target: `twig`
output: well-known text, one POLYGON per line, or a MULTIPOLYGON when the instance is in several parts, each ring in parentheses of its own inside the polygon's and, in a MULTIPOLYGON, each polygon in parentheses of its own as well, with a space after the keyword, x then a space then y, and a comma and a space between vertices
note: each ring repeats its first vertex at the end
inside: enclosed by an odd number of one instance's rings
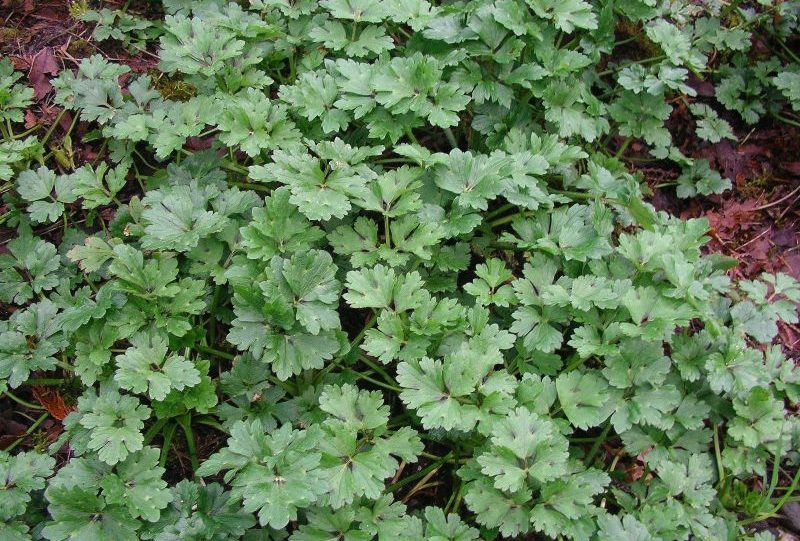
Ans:
POLYGON ((775 201, 766 204, 755 208, 754 207, 753 211, 761 211, 779 204, 784 201, 791 197, 800 190, 800 185, 799 185, 788 194, 775 201))

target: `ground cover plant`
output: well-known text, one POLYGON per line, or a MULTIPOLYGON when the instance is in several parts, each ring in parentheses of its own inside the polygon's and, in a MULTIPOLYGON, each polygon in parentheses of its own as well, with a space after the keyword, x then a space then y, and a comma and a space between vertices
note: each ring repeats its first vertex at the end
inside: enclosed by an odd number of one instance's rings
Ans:
POLYGON ((715 233, 706 218, 684 218, 656 208, 638 164, 658 164, 676 173, 660 186, 676 201, 722 194, 734 184, 707 159, 685 152, 685 138, 703 145, 743 139, 764 123, 800 128, 799 1, 514 0, 437 2, 422 0, 252 0, 240 2, 165 0, 161 2, 70 3, 68 16, 88 28, 62 67, 33 62, 27 74, 7 57, 0 61, 0 176, 7 241, 0 257, 0 392, 25 421, 22 431, 0 440, 0 540, 108 540, 474 541, 505 538, 644 541, 774 539, 778 517, 798 498, 800 370, 783 332, 797 322, 800 285, 788 271, 739 278, 736 259, 707 249, 715 233), (35 108, 46 99, 53 114, 48 123, 36 120, 35 108))

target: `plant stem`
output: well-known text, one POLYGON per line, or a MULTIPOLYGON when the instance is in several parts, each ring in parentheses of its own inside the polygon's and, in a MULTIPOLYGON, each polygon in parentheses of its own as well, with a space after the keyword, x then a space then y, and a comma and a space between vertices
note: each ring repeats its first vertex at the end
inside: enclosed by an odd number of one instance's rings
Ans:
POLYGON ((40 386, 59 385, 65 382, 66 380, 62 378, 31 378, 22 383, 27 386, 40 386))
POLYGON ((373 314, 369 319, 365 325, 355 338, 350 343, 348 351, 336 357, 314 377, 312 383, 316 384, 328 373, 339 365, 350 352, 362 342, 367 331, 376 324, 377 320, 373 314))
POLYGON ((22 399, 17 396, 10 391, 7 390, 3 392, 7 397, 21 405, 30 409, 37 410, 44 410, 45 408, 40 405, 33 404, 22 399))
POLYGON ((627 137, 620 146, 618 150, 615 155, 616 158, 620 158, 625 151, 633 140, 631 137, 627 137))
POLYGON ((456 139, 452 131, 449 127, 445 128, 444 127, 444 132, 447 139, 452 148, 458 148, 458 144, 456 139))
POLYGON ((800 469, 798 469, 787 491, 778 501, 774 507, 770 511, 739 522, 742 526, 761 521, 770 518, 779 512, 783 506, 789 499, 795 491, 800 480, 800 469))
POLYGON ((159 464, 162 468, 165 467, 173 437, 177 427, 177 423, 170 423, 168 427, 164 431, 163 439, 159 464))
POLYGON ((609 433, 612 427, 611 423, 608 422, 598 437, 596 438, 594 443, 586 457, 585 462, 589 466, 598 452, 602 444, 605 440, 609 433))
POLYGON ((362 362, 375 372, 381 375, 386 382, 390 385, 394 385, 396 382, 395 378, 392 378, 385 370, 369 359, 363 355, 359 355, 362 362))
POLYGON ((484 215, 484 220, 490 220, 516 207, 514 205, 509 203, 501 206, 494 210, 484 215))
POLYGON ((415 144, 419 145, 419 143, 417 139, 410 128, 409 127, 405 127, 404 129, 405 133, 409 139, 409 140, 415 144))
POLYGON ((159 431, 160 431, 169 420, 168 418, 161 418, 156 421, 147 431, 144 436, 144 445, 148 445, 159 431))
POLYGON ((715 455, 716 466, 719 479, 718 480, 718 486, 722 483, 725 477, 724 470, 722 463, 721 450, 719 438, 718 427, 717 425, 714 425, 713 432, 713 439, 715 455))
POLYGON ((232 354, 215 349, 201 344, 197 344, 193 346, 196 351, 209 354, 227 360, 233 361, 236 356, 232 354))
POLYGON ((46 420, 49 415, 48 412, 44 412, 26 431, 26 432, 4 450, 9 453, 17 446, 29 436, 46 420))
POLYGON ((396 386, 391 385, 375 379, 359 371, 353 370, 353 372, 357 375, 359 379, 363 379, 375 385, 398 393, 402 392, 402 389, 396 386))
POLYGON ((773 117, 780 121, 793 126, 796 127, 800 128, 800 122, 795 121, 779 114, 777 113, 773 113, 773 117))
POLYGON ((178 422, 181 426, 186 438, 187 448, 189 452, 193 471, 196 471, 199 467, 199 463, 194 435, 191 426, 191 413, 187 413, 178 418, 178 422))
POLYGON ((438 468, 443 464, 450 460, 450 459, 453 454, 453 450, 448 453, 437 461, 432 463, 424 469, 416 473, 405 478, 401 479, 387 487, 387 491, 390 492, 394 491, 418 479, 423 477, 433 470, 438 468))
POLYGON ((222 433, 226 434, 229 432, 220 423, 214 420, 210 419, 199 418, 194 420, 199 424, 202 424, 213 428, 217 430, 222 433))
POLYGON ((242 182, 234 181, 228 181, 228 184, 237 187, 245 189, 268 193, 274 191, 269 186, 258 184, 242 182))
POLYGON ((58 125, 66 112, 66 109, 62 109, 58 114, 54 121, 46 133, 41 141, 41 146, 44 148, 47 142, 58 125))

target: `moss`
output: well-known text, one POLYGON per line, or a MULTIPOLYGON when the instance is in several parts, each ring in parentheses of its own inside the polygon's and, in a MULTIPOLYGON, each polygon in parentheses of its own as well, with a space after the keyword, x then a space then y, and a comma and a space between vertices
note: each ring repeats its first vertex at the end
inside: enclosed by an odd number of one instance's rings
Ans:
POLYGON ((19 29, 11 27, 0 27, 0 42, 4 42, 16 39, 22 35, 22 33, 19 29))
POLYGON ((192 85, 175 76, 168 76, 152 69, 150 73, 155 89, 160 93, 163 98, 178 101, 185 101, 197 95, 197 89, 192 85))
POLYGON ((71 55, 79 57, 89 56, 95 52, 94 47, 86 40, 78 38, 71 41, 68 46, 67 50, 71 55))
POLYGON ((72 0, 69 5, 69 10, 70 16, 76 19, 80 19, 80 17, 90 9, 89 4, 87 0, 72 0))

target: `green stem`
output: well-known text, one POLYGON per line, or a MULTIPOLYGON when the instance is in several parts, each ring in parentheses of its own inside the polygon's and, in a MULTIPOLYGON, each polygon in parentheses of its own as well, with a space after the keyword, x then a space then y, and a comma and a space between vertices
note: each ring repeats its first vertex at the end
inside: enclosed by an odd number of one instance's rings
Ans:
POLYGON ((596 438, 594 443, 586 457, 585 462, 587 466, 591 464, 594 458, 598 452, 602 444, 605 440, 609 433, 612 427, 610 422, 606 424, 600 435, 596 438))
POLYGON ((250 183, 234 181, 228 181, 229 186, 230 185, 248 190, 252 190, 266 193, 270 193, 274 190, 270 187, 265 185, 250 183))
POLYGON ((781 509, 785 503, 789 500, 796 489, 800 480, 800 469, 798 469, 789 487, 784 496, 779 499, 774 507, 769 512, 761 514, 746 520, 740 521, 740 525, 746 525, 768 519, 777 514, 781 509))
POLYGON ((620 158, 625 151, 633 140, 632 137, 627 137, 620 146, 615 155, 616 158, 620 158))
POLYGON ((181 426, 186 438, 187 448, 189 453, 193 471, 196 471, 199 467, 199 461, 197 453, 196 444, 192 428, 191 427, 191 413, 187 413, 178 418, 178 422, 181 426))
MULTIPOLYGON (((47 142, 58 125, 66 112, 66 109, 62 109, 57 116, 46 133, 41 142, 41 146, 44 148, 47 142)), ((76 116, 77 119, 77 113, 76 116)))
POLYGON ((396 386, 391 385, 375 379, 361 372, 354 370, 353 371, 358 377, 358 379, 363 379, 379 387, 398 393, 402 392, 402 389, 396 386))
POLYGON ((233 361, 237 357, 233 354, 221 351, 201 344, 197 344, 193 346, 196 351, 209 354, 225 360, 233 361))
POLYGON ((45 408, 40 405, 36 405, 26 401, 20 398, 14 394, 10 391, 7 390, 3 392, 7 397, 21 405, 30 409, 37 410, 44 410, 45 408))
POLYGON ((779 114, 777 113, 773 113, 773 117, 780 121, 793 126, 796 127, 800 128, 800 122, 795 121, 779 114))
POLYGON ((8 453, 11 451, 29 436, 46 420, 50 413, 45 412, 26 430, 25 434, 21 436, 4 450, 4 451, 8 453))
POLYGON ((722 483, 725 477, 723 464, 722 463, 721 449, 718 430, 718 426, 714 424, 713 431, 713 438, 715 457, 716 464, 718 476, 718 487, 722 483))
POLYGON ((169 420, 169 418, 161 418, 156 421, 147 431, 144 436, 144 445, 148 445, 169 420))
POLYGON ((162 468, 165 467, 168 458, 170 446, 171 446, 174 435, 177 428, 177 423, 170 423, 168 427, 164 430, 163 439, 159 464, 162 468))
POLYGON ((551 193, 564 196, 574 200, 591 200, 598 199, 598 196, 585 192, 567 191, 551 189, 550 190, 551 193))
POLYGON ((795 62, 800 63, 800 57, 799 57, 784 43, 782 39, 776 38, 775 39, 775 40, 794 61, 795 62))
POLYGON ((22 383, 27 386, 40 386, 59 385, 65 382, 66 380, 62 378, 31 378, 22 383))
POLYGON ((226 434, 229 432, 220 423, 216 421, 211 419, 200 418, 195 420, 196 423, 205 425, 213 428, 217 430, 222 433, 226 434))
POLYGON ((387 159, 376 160, 372 163, 383 165, 388 164, 416 164, 416 161, 408 158, 385 158, 387 159))
POLYGON ((390 223, 390 219, 388 215, 384 214, 384 223, 385 243, 387 248, 391 249, 391 238, 390 223))
POLYGON ((389 385, 394 385, 396 382, 395 378, 391 377, 384 369, 363 355, 361 355, 360 358, 362 362, 375 372, 379 374, 389 385))
POLYGON ((339 365, 353 349, 359 346, 363 340, 367 331, 375 325, 377 321, 373 314, 362 329, 354 339, 350 343, 348 351, 336 357, 315 376, 312 383, 315 384, 319 382, 324 376, 339 365))
POLYGON ((399 480, 388 487, 386 491, 390 492, 394 491, 425 476, 432 471, 440 467, 445 463, 448 462, 453 454, 451 450, 449 453, 437 461, 432 463, 424 469, 414 474, 399 480))
POLYGON ((505 204, 490 212, 484 215, 484 220, 490 220, 516 207, 514 206, 516 205, 510 204, 505 204))
POLYGON ((74 367, 64 361, 56 361, 56 365, 65 370, 69 372, 74 372, 74 367))
POLYGON ((528 213, 526 211, 520 211, 494 220, 489 223, 489 228, 492 229, 499 226, 509 223, 518 217, 523 216, 528 213))
POLYGON ((458 148, 458 144, 456 139, 452 131, 449 127, 445 128, 444 127, 444 132, 447 139, 452 148, 458 148))
POLYGON ((413 133, 410 127, 405 127, 404 130, 405 133, 409 139, 410 140, 415 144, 419 145, 419 143, 417 139, 413 133))

